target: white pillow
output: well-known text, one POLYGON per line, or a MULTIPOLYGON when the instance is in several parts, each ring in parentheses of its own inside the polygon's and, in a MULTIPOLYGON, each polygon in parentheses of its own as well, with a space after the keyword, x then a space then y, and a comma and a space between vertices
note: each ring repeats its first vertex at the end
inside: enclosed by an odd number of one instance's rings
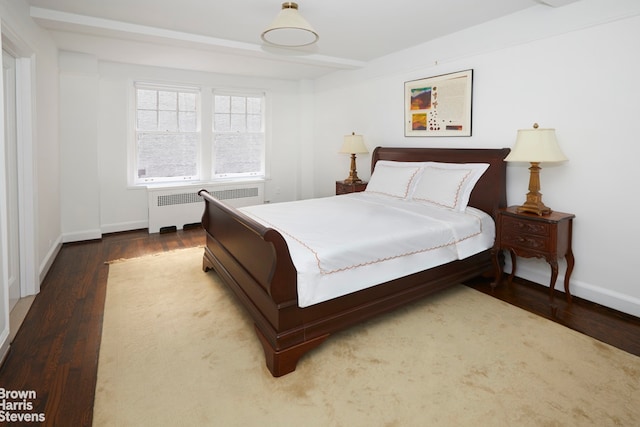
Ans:
POLYGON ((411 193, 415 181, 421 170, 421 164, 411 164, 411 162, 378 161, 365 190, 368 193, 375 193, 402 199, 407 198, 411 193))
POLYGON ((490 164, 482 163, 445 163, 433 162, 424 167, 413 193, 413 200, 424 202, 458 211, 465 211, 472 191, 475 185, 482 175, 488 168, 490 164))

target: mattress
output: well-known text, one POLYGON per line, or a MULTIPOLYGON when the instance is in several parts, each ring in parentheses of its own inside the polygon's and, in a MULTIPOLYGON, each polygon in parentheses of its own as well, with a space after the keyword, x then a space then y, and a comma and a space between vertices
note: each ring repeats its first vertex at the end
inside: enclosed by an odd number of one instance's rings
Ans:
POLYGON ((330 197, 244 207, 239 209, 257 221, 280 232, 287 242, 292 259, 297 271, 298 302, 300 307, 306 307, 456 260, 465 258, 490 248, 494 244, 495 226, 493 219, 485 213, 472 207, 460 212, 415 201, 393 199, 385 196, 362 192, 330 197))

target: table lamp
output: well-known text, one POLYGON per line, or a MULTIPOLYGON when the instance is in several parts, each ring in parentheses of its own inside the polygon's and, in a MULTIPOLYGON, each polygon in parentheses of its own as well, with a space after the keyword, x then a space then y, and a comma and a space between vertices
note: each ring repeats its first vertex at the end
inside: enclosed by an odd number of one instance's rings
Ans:
POLYGON ((509 155, 504 160, 508 162, 528 162, 531 164, 530 169, 529 191, 526 197, 525 203, 517 208, 517 212, 528 212, 536 214, 540 216, 549 214, 553 211, 542 202, 542 195, 540 192, 540 163, 545 162, 560 162, 568 160, 559 147, 555 134, 555 129, 548 129, 539 128, 536 122, 531 129, 524 129, 518 130, 517 137, 515 144, 509 155))
POLYGON ((351 135, 344 136, 344 141, 340 153, 344 153, 351 154, 351 161, 349 177, 343 181, 348 184, 360 183, 362 180, 358 178, 356 167, 356 153, 369 153, 364 143, 362 135, 356 135, 354 131, 351 135))

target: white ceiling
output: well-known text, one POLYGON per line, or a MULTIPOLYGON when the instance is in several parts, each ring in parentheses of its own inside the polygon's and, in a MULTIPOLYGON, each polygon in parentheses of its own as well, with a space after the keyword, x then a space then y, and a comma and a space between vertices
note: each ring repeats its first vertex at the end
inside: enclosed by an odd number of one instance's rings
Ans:
POLYGON ((31 6, 31 15, 38 24, 49 30, 60 49, 93 54, 103 60, 235 74, 293 79, 312 79, 336 70, 362 67, 367 61, 543 3, 556 7, 576 0, 395 0, 386 2, 373 0, 298 0, 299 10, 321 36, 319 42, 312 47, 288 50, 269 48, 262 44, 260 33, 275 17, 281 8, 282 0, 26 0, 31 6))

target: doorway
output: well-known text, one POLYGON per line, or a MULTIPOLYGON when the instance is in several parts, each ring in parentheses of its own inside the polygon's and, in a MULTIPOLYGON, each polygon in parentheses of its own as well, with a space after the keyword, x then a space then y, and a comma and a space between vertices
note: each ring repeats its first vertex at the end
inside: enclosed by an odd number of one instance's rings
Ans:
POLYGON ((0 146, 3 161, 0 167, 4 206, 0 206, 3 228, 7 235, 1 237, 6 244, 2 257, 6 262, 7 271, 1 272, 3 279, 8 279, 7 283, 2 283, 3 288, 7 290, 7 300, 2 301, 0 312, 3 316, 9 313, 9 342, 13 339, 39 289, 39 266, 37 261, 36 210, 35 183, 35 163, 33 133, 34 117, 33 91, 34 87, 34 51, 9 26, 2 22, 3 102, 4 141, 0 146))

